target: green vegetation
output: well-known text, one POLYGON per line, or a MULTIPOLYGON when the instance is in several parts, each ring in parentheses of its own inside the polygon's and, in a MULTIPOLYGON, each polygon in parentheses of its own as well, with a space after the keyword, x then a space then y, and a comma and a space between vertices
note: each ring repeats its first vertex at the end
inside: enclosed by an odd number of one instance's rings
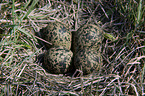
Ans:
POLYGON ((67 0, 65 1, 55 0, 2 0, 0 2, 0 66, 0 96, 7 95, 19 96, 22 95, 38 95, 71 96, 92 96, 119 95, 134 95, 136 96, 145 95, 145 25, 144 21, 145 17, 145 0, 78 0, 67 0), (61 22, 66 25, 71 32, 76 32, 81 25, 93 21, 103 28, 104 33, 104 37, 103 42, 100 49, 102 54, 103 60, 103 64, 98 72, 94 72, 91 74, 85 76, 81 75, 77 77, 53 74, 48 73, 42 66, 42 64, 39 60, 43 58, 39 55, 44 52, 45 47, 43 47, 43 43, 49 43, 41 38, 39 31, 46 26, 48 22, 53 22, 55 21, 61 22), (83 19, 78 18, 81 16, 83 19), (40 56, 40 59, 36 58, 40 56))

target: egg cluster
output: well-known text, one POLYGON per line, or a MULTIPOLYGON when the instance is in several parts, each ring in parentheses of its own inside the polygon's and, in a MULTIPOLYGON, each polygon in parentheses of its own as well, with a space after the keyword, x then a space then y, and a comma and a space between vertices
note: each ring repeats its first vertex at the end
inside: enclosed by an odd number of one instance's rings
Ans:
POLYGON ((97 26, 93 24, 90 24, 86 25, 79 29, 79 31, 75 33, 75 37, 74 37, 75 42, 74 47, 74 64, 77 70, 78 69, 79 69, 83 71, 83 74, 88 74, 99 68, 102 62, 101 54, 100 54, 99 50, 101 45, 102 39, 102 32, 101 28, 100 28, 97 26))
POLYGON ((75 31, 72 37, 72 34, 63 24, 56 22, 52 23, 49 23, 45 31, 43 32, 42 33, 44 39, 53 44, 51 45, 52 46, 48 45, 46 46, 49 48, 47 52, 45 52, 44 60, 44 64, 49 71, 53 73, 58 73, 58 74, 62 73, 66 73, 72 62, 76 69, 79 69, 83 71, 83 74, 88 74, 98 69, 99 65, 103 62, 102 61, 101 55, 99 51, 101 42, 102 42, 102 32, 101 28, 94 24, 88 24, 82 27, 76 32, 75 31), (72 57, 74 57, 74 60, 72 60, 72 57), (73 42, 72 40, 73 37, 73 42), (71 50, 72 48, 72 52, 71 50))
POLYGON ((52 73, 55 73, 60 74, 58 73, 63 73, 67 72, 68 69, 72 60, 73 53, 72 52, 70 49, 71 47, 72 35, 70 31, 66 29, 66 27, 60 23, 56 22, 52 23, 49 23, 47 27, 44 32, 41 32, 44 34, 42 34, 45 40, 46 40, 51 43, 53 44, 51 45, 52 46, 48 45, 47 44, 48 49, 46 53, 45 51, 44 59, 44 63, 45 67, 52 73))

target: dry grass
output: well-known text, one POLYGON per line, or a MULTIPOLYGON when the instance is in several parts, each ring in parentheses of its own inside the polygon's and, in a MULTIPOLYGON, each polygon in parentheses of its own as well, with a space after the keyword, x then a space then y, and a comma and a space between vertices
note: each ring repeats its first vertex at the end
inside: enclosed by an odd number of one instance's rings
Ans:
POLYGON ((17 96, 24 95, 40 95, 69 96, 89 96, 122 95, 137 95, 135 96, 145 95, 145 34, 145 25, 144 21, 145 17, 145 5, 143 0, 138 1, 134 0, 120 0, 116 1, 108 0, 79 0, 73 0, 73 2, 69 2, 56 0, 18 0, 14 2, 14 0, 11 2, 7 0, 2 0, 0 3, 0 40, 1 38, 0 47, 0 96, 11 95, 17 96), (63 23, 73 32, 76 32, 80 26, 89 22, 94 22, 102 26, 102 28, 104 31, 104 37, 101 49, 102 53, 103 60, 103 64, 99 71, 85 76, 81 75, 79 77, 51 74, 45 71, 42 66, 41 59, 37 59, 38 55, 43 53, 45 48, 46 47, 41 46, 46 42, 40 38, 40 30, 46 26, 48 22, 52 22, 57 21, 63 23), (82 19, 80 19, 80 15, 82 19))

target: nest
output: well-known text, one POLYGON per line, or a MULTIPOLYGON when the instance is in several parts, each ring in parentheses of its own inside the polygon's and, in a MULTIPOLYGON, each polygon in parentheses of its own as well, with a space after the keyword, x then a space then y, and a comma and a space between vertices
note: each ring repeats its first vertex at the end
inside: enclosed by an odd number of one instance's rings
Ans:
POLYGON ((145 94, 144 85, 145 87, 144 74, 145 65, 144 60, 144 41, 145 36, 142 33, 145 31, 143 27, 144 18, 140 18, 140 23, 136 23, 140 26, 133 25, 135 21, 131 19, 135 16, 127 13, 136 5, 143 4, 144 2, 140 3, 133 1, 131 3, 132 5, 130 9, 127 1, 121 1, 117 2, 113 1, 81 0, 73 0, 69 1, 61 0, 41 0, 39 3, 39 0, 33 0, 29 2, 26 0, 19 0, 16 2, 11 2, 2 0, 1 6, 0 25, 1 40, 0 49, 0 63, 1 61, 0 70, 0 94, 5 95, 45 95, 66 96, 97 95, 137 95, 137 96, 145 94), (99 71, 84 76, 80 69, 75 71, 81 73, 77 77, 74 72, 71 77, 64 74, 51 74, 46 71, 42 66, 41 59, 44 59, 41 55, 46 49, 43 47, 44 43, 52 44, 41 38, 39 33, 42 28, 46 27, 48 22, 55 22, 55 20, 65 25, 70 31, 74 32, 78 30, 82 25, 92 22, 101 25, 104 32, 104 37, 102 45, 100 50, 102 54, 103 60, 103 64, 99 70, 99 71), (8 5, 12 3, 12 7, 8 5), (39 54, 40 59, 37 59, 39 54), (11 12, 9 9, 12 9, 12 14, 11 12), (6 11, 7 13, 3 12, 6 11))

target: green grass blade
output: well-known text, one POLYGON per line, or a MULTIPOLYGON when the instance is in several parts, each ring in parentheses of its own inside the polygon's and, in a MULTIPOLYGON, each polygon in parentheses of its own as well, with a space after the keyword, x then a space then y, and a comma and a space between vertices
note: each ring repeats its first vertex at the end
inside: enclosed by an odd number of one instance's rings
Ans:
POLYGON ((116 39, 112 34, 104 33, 104 37, 107 39, 112 40, 110 41, 115 41, 116 39))
POLYGON ((21 20, 25 19, 31 12, 36 4, 37 4, 39 0, 33 0, 32 4, 25 15, 23 16, 21 20))
MULTIPOLYGON (((14 13, 15 9, 15 0, 11 1, 13 2, 12 7, 12 19, 13 17, 12 21, 14 25, 15 23, 15 16, 14 15, 15 11, 14 13)), ((16 42, 16 38, 15 27, 13 27, 14 39, 16 42)))
POLYGON ((139 24, 141 19, 141 15, 142 7, 142 0, 140 0, 138 8, 138 12, 137 19, 137 24, 139 24))
POLYGON ((31 34, 27 32, 23 29, 22 29, 19 27, 17 27, 17 29, 26 35, 30 37, 31 37, 31 34))
POLYGON ((24 11, 26 9, 29 4, 30 4, 31 0, 29 0, 25 5, 23 9, 24 11))

